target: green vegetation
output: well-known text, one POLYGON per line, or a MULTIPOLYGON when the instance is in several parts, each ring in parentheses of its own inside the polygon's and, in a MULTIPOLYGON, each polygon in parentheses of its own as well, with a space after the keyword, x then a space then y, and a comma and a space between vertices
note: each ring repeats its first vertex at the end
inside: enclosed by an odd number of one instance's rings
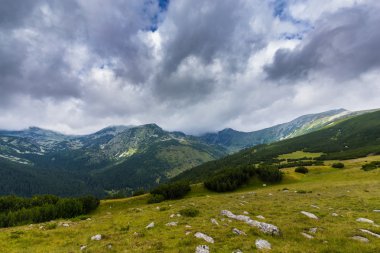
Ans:
POLYGON ((200 212, 199 211, 198 209, 191 207, 189 208, 181 209, 179 212, 182 216, 187 217, 194 217, 198 216, 200 212))
POLYGON ((305 167, 301 166, 300 167, 296 167, 295 170, 296 173, 299 173, 306 174, 310 171, 305 167))
POLYGON ((337 163, 333 163, 332 166, 334 168, 344 168, 344 163, 339 162, 337 163))
POLYGON ((362 166, 362 170, 367 171, 373 170, 379 168, 380 168, 380 161, 373 161, 367 164, 365 164, 362 166))
POLYGON ((178 182, 167 184, 162 184, 158 186, 152 190, 151 191, 152 196, 163 196, 164 200, 168 200, 177 199, 183 198, 191 189, 189 184, 190 183, 182 181, 184 182, 178 182))
POLYGON ((61 198, 51 195, 44 195, 42 196, 35 196, 31 198, 26 198, 11 196, 0 197, 0 227, 8 227, 25 224, 38 222, 42 222, 59 218, 70 218, 89 213, 97 208, 99 204, 99 200, 91 196, 76 198, 61 198))
POLYGON ((315 153, 300 151, 296 151, 291 153, 279 155, 278 158, 279 159, 294 159, 298 160, 303 159, 312 159, 320 157, 324 153, 315 153))

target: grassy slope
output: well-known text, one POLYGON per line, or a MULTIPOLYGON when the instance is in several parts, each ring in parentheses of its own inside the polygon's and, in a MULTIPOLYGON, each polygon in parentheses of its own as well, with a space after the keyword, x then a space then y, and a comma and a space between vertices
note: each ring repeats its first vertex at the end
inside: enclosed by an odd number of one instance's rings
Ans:
MULTIPOLYGON (((359 217, 370 218, 380 225, 380 214, 371 210, 380 208, 380 170, 365 172, 359 168, 365 161, 380 160, 380 155, 346 161, 346 169, 334 169, 329 166, 317 166, 309 167, 310 173, 306 175, 297 174, 291 169, 285 169, 285 178, 282 184, 263 187, 258 181, 234 193, 220 194, 208 192, 200 185, 193 186, 193 192, 185 199, 150 205, 146 205, 146 196, 120 200, 102 201, 100 208, 93 213, 90 221, 72 221, 68 227, 59 226, 55 229, 49 230, 40 229, 41 224, 4 229, 0 229, 0 252, 79 252, 80 245, 88 245, 86 252, 194 252, 196 245, 208 244, 212 252, 230 252, 238 248, 246 252, 255 251, 254 242, 257 238, 263 238, 272 243, 273 252, 376 252, 380 247, 380 239, 362 234, 358 229, 364 227, 380 234, 380 228, 355 221, 359 217), (282 232, 282 237, 267 236, 239 221, 221 221, 220 212, 224 208, 238 214, 248 211, 253 219, 257 215, 263 215, 267 222, 278 226, 282 232), (170 218, 170 214, 177 213, 181 208, 193 206, 200 210, 200 216, 193 218, 170 218), (215 238, 215 244, 209 244, 192 236, 197 231, 203 232, 215 238), (308 240, 299 233, 312 227, 319 227, 315 239, 308 240), (319 221, 312 220, 300 214, 302 210, 312 212, 320 217, 319 221), (371 241, 367 244, 361 243, 349 238, 354 235, 363 235, 371 241), (248 236, 236 236, 230 231, 235 227, 246 232, 248 236), (99 233, 105 235, 105 240, 91 242, 90 237, 99 233), (165 224, 171 221, 179 221, 178 227, 166 227, 165 224), (144 228, 153 220, 157 225, 150 231, 144 228), (211 225, 210 218, 216 218, 222 226, 211 225), (295 193, 295 189, 313 192, 304 194, 295 193), (130 229, 126 233, 120 230, 129 225, 130 229), (332 212, 339 213, 339 217, 330 216, 332 212), (283 187, 289 188, 289 192, 282 192, 283 187), (157 206, 168 209, 160 212, 157 206), (186 224, 192 225, 191 229, 184 228, 186 224), (313 208, 309 205, 318 205, 320 209, 313 208), (111 250, 107 248, 108 243, 113 245, 111 250), (193 233, 185 236, 187 230, 193 233)), ((325 163, 330 165, 333 160, 325 163)))

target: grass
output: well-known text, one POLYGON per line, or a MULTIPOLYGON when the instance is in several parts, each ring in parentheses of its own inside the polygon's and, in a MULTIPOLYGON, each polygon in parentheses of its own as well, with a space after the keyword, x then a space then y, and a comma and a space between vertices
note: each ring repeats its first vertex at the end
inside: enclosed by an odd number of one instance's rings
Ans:
POLYGON ((256 252, 254 241, 258 238, 267 239, 272 245, 272 252, 352 252, 377 252, 380 247, 380 239, 360 233, 360 227, 380 234, 380 228, 368 224, 355 222, 358 217, 368 218, 380 225, 380 214, 371 210, 380 209, 380 170, 366 171, 361 170, 361 165, 371 161, 380 160, 380 155, 345 161, 344 170, 331 168, 331 164, 338 161, 327 161, 325 166, 308 166, 309 173, 305 175, 294 172, 294 168, 284 169, 284 181, 280 184, 263 186, 260 182, 255 182, 233 193, 220 194, 207 191, 201 184, 194 185, 191 193, 184 199, 147 205, 147 195, 123 199, 102 201, 100 207, 85 220, 78 219, 70 221, 60 220, 46 223, 0 229, 0 252, 80 252, 81 245, 87 245, 86 252, 194 252, 197 245, 204 244, 209 245, 211 252, 231 252, 237 249, 247 252, 256 252), (219 214, 224 208, 240 215, 245 211, 249 212, 249 216, 254 219, 258 215, 265 216, 264 221, 278 226, 283 234, 277 238, 263 234, 258 230, 238 221, 225 219, 219 214), (199 210, 199 215, 195 217, 176 217, 170 218, 170 214, 176 214, 187 208, 199 210), (198 230, 214 238, 215 244, 210 244, 193 236, 198 230), (313 227, 319 228, 314 239, 309 240, 299 234, 313 227), (366 244, 349 239, 355 235, 365 236, 371 241, 366 244), (312 212, 321 219, 313 220, 301 215, 300 211, 312 212), (234 227, 247 233, 247 236, 238 236, 231 233, 234 227), (90 236, 101 234, 105 237, 100 241, 91 241, 90 236), (164 224, 173 221, 179 222, 177 226, 169 227, 164 224), (144 229, 152 221, 156 222, 153 229, 144 229), (212 225, 210 218, 216 218, 220 226, 212 225), (50 224, 58 224, 55 229, 47 229, 50 224), (69 227, 60 226, 62 222, 68 223, 69 227), (333 212, 337 213, 339 217, 332 217, 333 212), (188 230, 191 235, 185 235, 188 230), (185 228, 188 224, 192 228, 185 228))
POLYGON ((295 159, 308 158, 313 159, 321 156, 324 153, 315 153, 300 151, 296 151, 291 153, 279 155, 278 158, 279 159, 295 159))

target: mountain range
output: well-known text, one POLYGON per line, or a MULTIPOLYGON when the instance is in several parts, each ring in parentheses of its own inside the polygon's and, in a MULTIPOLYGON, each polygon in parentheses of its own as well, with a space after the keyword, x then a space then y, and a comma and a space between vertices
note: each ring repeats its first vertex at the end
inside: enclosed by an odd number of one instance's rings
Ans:
POLYGON ((0 194, 14 194, 28 196, 35 194, 50 193, 65 196, 70 195, 80 195, 88 193, 104 196, 106 192, 123 189, 129 191, 140 188, 149 188, 166 181, 192 168, 246 148, 290 138, 318 130, 334 124, 342 120, 370 112, 368 111, 352 112, 342 109, 301 116, 293 121, 261 130, 250 132, 241 132, 231 129, 225 129, 216 133, 210 133, 199 136, 187 135, 181 132, 167 132, 155 124, 150 124, 139 126, 111 126, 92 134, 79 136, 67 135, 35 127, 31 127, 25 130, 15 131, 0 130, 0 194))

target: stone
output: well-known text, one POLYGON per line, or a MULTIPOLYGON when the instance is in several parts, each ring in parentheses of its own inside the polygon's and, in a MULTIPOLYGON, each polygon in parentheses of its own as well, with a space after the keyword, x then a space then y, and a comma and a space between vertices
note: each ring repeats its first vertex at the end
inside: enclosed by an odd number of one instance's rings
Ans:
POLYGON ((86 221, 91 221, 91 218, 87 218, 86 221))
POLYGON ((216 219, 212 218, 211 221, 212 224, 219 226, 219 224, 216 219))
POLYGON ((268 241, 261 239, 257 239, 255 242, 256 248, 259 249, 265 249, 269 250, 271 249, 271 245, 268 241))
POLYGON ((309 231, 309 233, 315 234, 316 233, 318 229, 316 228, 310 228, 309 231))
POLYGON ((82 251, 86 249, 87 247, 87 245, 83 245, 80 247, 80 251, 82 251))
POLYGON ((312 207, 318 209, 319 209, 321 208, 315 205, 309 205, 312 207))
POLYGON ((65 227, 69 227, 69 224, 67 223, 63 223, 62 226, 65 227))
POLYGON ((185 225, 186 228, 191 228, 193 227, 189 225, 185 225))
POLYGON ((371 220, 366 218, 359 218, 355 220, 358 222, 367 223, 374 224, 374 221, 371 220))
POLYGON ((195 253, 209 253, 210 251, 209 252, 209 247, 206 245, 200 245, 196 247, 195 253))
POLYGON ((167 226, 177 226, 178 222, 170 222, 165 225, 167 226))
POLYGON ((266 187, 268 185, 264 184, 263 183, 263 187, 266 187))
POLYGON ((239 249, 235 250, 231 253, 244 253, 239 249))
POLYGON ((190 232, 192 231, 186 231, 185 234, 186 236, 192 233, 190 232))
POLYGON ((98 234, 93 236, 92 235, 91 240, 95 240, 98 241, 102 239, 102 235, 100 234, 98 234))
POLYGON ((371 231, 364 229, 359 229, 361 232, 369 234, 375 237, 380 238, 380 234, 375 233, 371 231))
POLYGON ((320 219, 314 214, 309 212, 303 211, 301 211, 302 214, 312 219, 318 219, 316 220, 320 219))
POLYGON ((197 232, 193 235, 197 238, 202 239, 209 243, 214 243, 214 239, 211 237, 205 234, 200 232, 197 232))
POLYGON ((361 236, 353 236, 352 239, 362 242, 367 243, 370 241, 366 238, 361 236))
POLYGON ((112 249, 113 245, 112 247, 112 244, 108 244, 107 247, 108 249, 112 249))
POLYGON ((380 210, 373 210, 373 212, 380 213, 380 210))
POLYGON ((313 236, 303 232, 301 232, 301 236, 302 235, 305 237, 309 239, 313 239, 314 237, 313 236))
POLYGON ((280 233, 280 231, 278 227, 274 225, 266 223, 253 220, 248 216, 242 215, 236 215, 231 212, 232 211, 226 210, 222 210, 221 213, 221 215, 227 216, 229 218, 237 220, 242 221, 251 226, 257 227, 258 228, 263 232, 267 234, 275 235, 279 235, 280 233))
POLYGON ((244 211, 243 214, 248 215, 249 213, 250 212, 244 211))
POLYGON ((257 215, 259 216, 256 216, 256 218, 261 219, 265 219, 265 217, 261 215, 257 215))
POLYGON ((246 235, 246 233, 245 232, 240 230, 236 228, 233 228, 232 231, 234 234, 239 235, 246 235))
POLYGON ((339 214, 335 213, 330 214, 334 217, 338 217, 338 215, 339 214))
POLYGON ((156 223, 152 222, 146 226, 146 229, 149 229, 154 227, 156 225, 154 224, 156 223))
POLYGON ((175 216, 175 214, 171 214, 170 217, 170 218, 174 218, 175 216))

